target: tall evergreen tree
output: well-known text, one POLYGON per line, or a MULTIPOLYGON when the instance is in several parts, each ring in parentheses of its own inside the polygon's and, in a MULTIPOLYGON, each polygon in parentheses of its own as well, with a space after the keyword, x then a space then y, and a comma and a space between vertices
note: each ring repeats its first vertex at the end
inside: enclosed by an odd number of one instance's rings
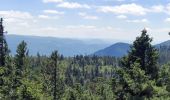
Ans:
POLYGON ((27 44, 25 41, 22 41, 18 46, 16 51, 17 53, 15 56, 15 60, 16 68, 19 72, 20 70, 20 74, 22 72, 24 68, 23 69, 24 62, 24 58, 28 55, 27 44))
POLYGON ((145 28, 142 32, 141 36, 136 38, 136 39, 133 43, 133 45, 132 45, 127 57, 124 57, 122 62, 122 66, 128 68, 130 68, 131 65, 135 63, 134 62, 138 61, 140 63, 141 69, 145 71, 148 76, 152 79, 153 78, 157 78, 158 74, 158 65, 157 67, 158 54, 157 50, 151 45, 152 40, 147 33, 147 31, 145 28))
POLYGON ((59 65, 60 54, 59 56, 58 51, 54 51, 54 53, 53 51, 50 58, 51 60, 51 66, 53 70, 52 73, 52 80, 51 78, 52 84, 53 96, 53 100, 60 100, 61 98, 62 93, 63 91, 64 85, 62 80, 59 75, 59 68, 58 63, 59 65))
POLYGON ((4 50, 4 30, 3 23, 3 19, 1 17, 0 24, 0 66, 4 66, 5 65, 5 61, 4 50))
POLYGON ((154 90, 152 85, 152 80, 157 79, 158 75, 158 69, 157 64, 158 54, 156 49, 151 45, 152 39, 146 33, 148 32, 144 29, 142 32, 141 36, 136 38, 136 39, 133 43, 129 52, 128 51, 128 55, 123 58, 121 62, 122 63, 122 67, 117 69, 117 80, 119 83, 119 87, 120 85, 122 89, 118 90, 120 91, 115 92, 117 95, 119 99, 134 99, 151 98, 154 94, 154 90))
POLYGON ((57 89, 57 75, 58 77, 57 73, 58 75, 57 70, 58 56, 59 56, 57 51, 54 51, 51 55, 51 57, 53 65, 51 66, 54 66, 53 76, 54 75, 53 77, 54 81, 54 89, 53 96, 53 100, 57 100, 57 93, 56 95, 57 89))
MULTIPOLYGON (((15 55, 15 66, 14 71, 15 69, 14 75, 13 82, 14 80, 13 86, 15 93, 14 91, 13 98, 17 99, 18 97, 19 99, 19 95, 17 93, 18 89, 22 87, 20 86, 24 87, 25 90, 25 86, 21 86, 23 85, 22 80, 24 77, 24 73, 25 69, 24 67, 24 63, 26 63, 25 61, 27 54, 28 56, 27 43, 23 41, 18 45, 16 52, 18 53, 15 55)), ((23 96, 22 98, 24 98, 23 96)))
POLYGON ((1 17, 0 22, 0 94, 4 95, 2 96, 4 99, 8 96, 9 96, 11 88, 10 86, 11 82, 12 68, 12 61, 10 55, 9 57, 10 50, 8 49, 8 45, 5 38, 4 31, 3 23, 3 19, 1 17))

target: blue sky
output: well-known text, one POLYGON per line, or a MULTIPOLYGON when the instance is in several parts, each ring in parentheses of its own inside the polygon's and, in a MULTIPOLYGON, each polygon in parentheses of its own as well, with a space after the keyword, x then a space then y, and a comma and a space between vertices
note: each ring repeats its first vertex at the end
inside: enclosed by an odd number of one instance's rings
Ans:
POLYGON ((170 36, 167 35, 170 30, 170 0, 1 0, 0 13, 0 17, 4 17, 5 28, 8 32, 8 34, 30 35, 41 36, 46 36, 66 38, 89 39, 99 39, 111 41, 134 41, 135 37, 139 35, 141 30, 145 27, 152 38, 153 37, 155 43, 162 41, 169 40, 170 36))

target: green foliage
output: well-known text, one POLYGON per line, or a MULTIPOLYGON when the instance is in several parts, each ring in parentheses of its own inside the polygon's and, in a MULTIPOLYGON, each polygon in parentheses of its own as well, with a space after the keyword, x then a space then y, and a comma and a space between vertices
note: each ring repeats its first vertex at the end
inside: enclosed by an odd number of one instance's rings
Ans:
POLYGON ((144 32, 143 30, 141 36, 136 38, 136 39, 133 43, 133 45, 132 45, 127 57, 124 57, 122 61, 122 66, 125 67, 130 68, 133 63, 137 61, 139 62, 141 69, 145 71, 148 76, 149 74, 149 76, 151 79, 159 77, 158 76, 158 65, 157 67, 158 54, 157 50, 151 45, 152 39, 153 38, 149 38, 149 35, 145 34, 148 32, 144 30, 144 32))
POLYGON ((170 99, 170 63, 164 65, 158 68, 157 59, 158 59, 158 55, 157 51, 151 44, 152 39, 146 34, 146 31, 142 31, 141 36, 136 38, 127 56, 126 56, 121 59, 113 57, 106 57, 88 56, 78 55, 74 57, 64 57, 57 52, 59 51, 55 51, 49 56, 43 56, 38 53, 37 56, 29 56, 26 42, 22 41, 18 46, 15 57, 5 54, 5 65, 0 67, 0 98, 3 100, 166 100, 170 99))
POLYGON ((123 58, 121 62, 122 66, 123 67, 117 68, 116 72, 116 76, 117 78, 113 81, 116 85, 118 84, 119 89, 116 91, 114 91, 117 96, 118 99, 150 99, 158 95, 159 94, 157 90, 159 89, 159 87, 156 83, 155 80, 157 80, 159 76, 157 64, 158 55, 157 51, 151 44, 152 39, 146 34, 148 32, 145 30, 143 30, 141 36, 136 38, 136 39, 133 43, 129 52, 128 55, 123 58))

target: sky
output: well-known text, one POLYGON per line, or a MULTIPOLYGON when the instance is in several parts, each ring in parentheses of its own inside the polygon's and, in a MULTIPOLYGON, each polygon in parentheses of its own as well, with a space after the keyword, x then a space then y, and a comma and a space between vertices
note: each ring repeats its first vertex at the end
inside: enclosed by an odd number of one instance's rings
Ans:
POLYGON ((136 37, 140 35, 142 29, 146 28, 150 36, 153 37, 154 43, 159 43, 157 42, 165 41, 170 39, 168 32, 170 32, 170 0, 0 0, 0 17, 4 17, 4 22, 5 30, 8 31, 8 34, 27 35, 40 36, 56 37, 65 38, 88 39, 99 39, 109 41, 133 41, 136 37))

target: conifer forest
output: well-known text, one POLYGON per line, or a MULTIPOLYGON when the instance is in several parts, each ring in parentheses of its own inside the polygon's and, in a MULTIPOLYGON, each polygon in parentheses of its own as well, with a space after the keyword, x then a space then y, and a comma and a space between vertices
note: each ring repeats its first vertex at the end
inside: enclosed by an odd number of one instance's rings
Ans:
POLYGON ((133 42, 127 55, 123 57, 100 56, 92 55, 76 55, 73 57, 66 57, 61 54, 56 49, 49 55, 42 55, 37 52, 37 55, 33 56, 29 54, 29 49, 27 44, 25 41, 21 41, 20 44, 16 45, 17 48, 15 56, 11 54, 5 37, 3 23, 1 18, 0 27, 0 100, 170 100, 170 62, 169 64, 170 56, 170 52, 169 47, 165 47, 155 48, 152 44, 152 40, 155 39, 150 37, 145 29, 141 33, 139 30, 139 34, 133 42))
MULTIPOLYGON (((136 34, 136 38, 131 44, 127 54, 122 57, 110 56, 100 56, 93 54, 82 55, 66 56, 60 53, 57 49, 50 53, 50 55, 45 55, 38 52, 36 55, 30 55, 28 45, 24 40, 17 45, 13 45, 17 48, 14 55, 12 54, 7 41, 3 21, 1 17, 0 24, 0 100, 170 100, 170 46, 165 46, 155 47, 152 42, 155 39, 151 37, 146 29, 140 30, 136 34)), ((90 9, 88 7, 84 5, 84 8, 90 9)), ((87 18, 97 18, 92 16, 87 18)), ((87 14, 79 14, 83 16, 87 14)), ((50 12, 53 13, 60 13, 58 12, 50 12)), ((167 35, 168 38, 168 32, 167 35)))

